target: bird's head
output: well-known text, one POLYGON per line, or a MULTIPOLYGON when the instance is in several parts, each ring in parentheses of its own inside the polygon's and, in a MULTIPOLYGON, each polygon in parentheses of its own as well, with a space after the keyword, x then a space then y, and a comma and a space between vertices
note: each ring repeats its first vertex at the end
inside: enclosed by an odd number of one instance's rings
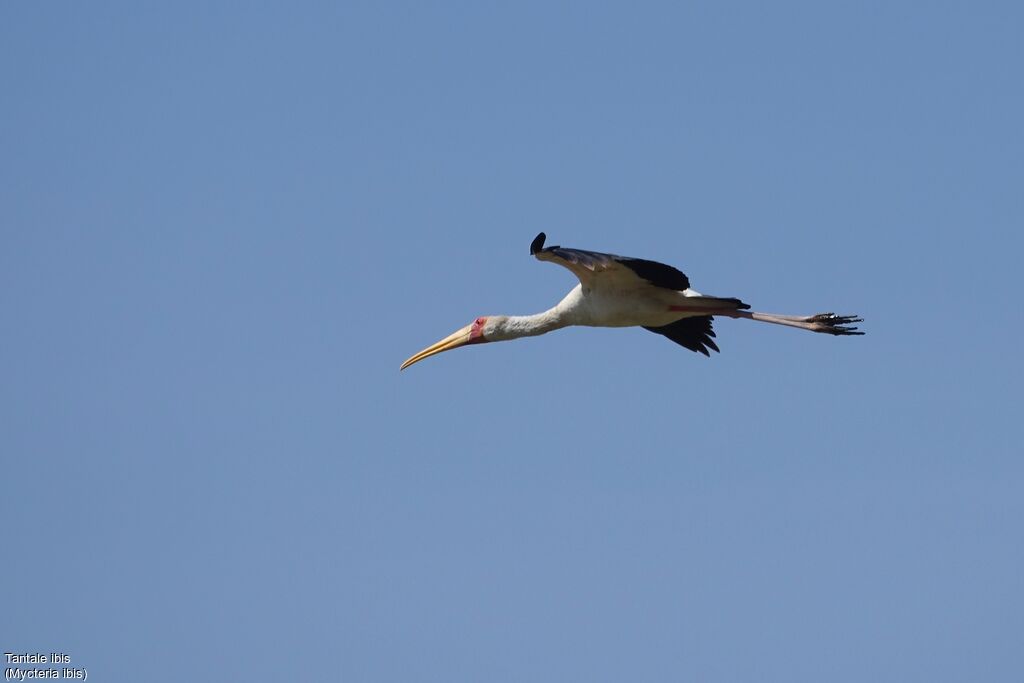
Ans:
POLYGON ((433 355, 467 345, 497 341, 509 338, 505 333, 507 316, 482 316, 477 318, 471 323, 419 352, 408 359, 401 365, 400 370, 403 370, 409 366, 433 355))

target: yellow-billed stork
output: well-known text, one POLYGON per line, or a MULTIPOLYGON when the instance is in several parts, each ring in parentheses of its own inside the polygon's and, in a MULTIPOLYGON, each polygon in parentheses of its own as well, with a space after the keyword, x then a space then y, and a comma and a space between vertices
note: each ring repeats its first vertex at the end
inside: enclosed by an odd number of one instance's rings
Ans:
POLYGON ((852 323, 863 322, 859 317, 824 313, 808 316, 794 316, 752 312, 740 299, 708 296, 691 289, 687 276, 672 266, 647 260, 557 246, 544 247, 546 236, 542 231, 531 243, 530 253, 539 260, 556 263, 570 270, 581 281, 555 307, 541 313, 524 316, 484 316, 407 359, 401 366, 402 370, 432 355, 471 344, 508 340, 543 334, 566 326, 619 327, 638 326, 661 335, 686 348, 710 356, 709 349, 719 352, 712 327, 713 316, 748 319, 834 335, 862 335, 852 323))

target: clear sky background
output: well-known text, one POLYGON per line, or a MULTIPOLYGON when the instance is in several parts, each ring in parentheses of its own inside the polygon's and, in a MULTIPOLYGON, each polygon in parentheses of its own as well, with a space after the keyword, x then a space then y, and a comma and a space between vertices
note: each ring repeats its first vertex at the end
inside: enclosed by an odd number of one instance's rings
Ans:
POLYGON ((189 3, 7 2, 0 5, 0 458, 3 484, 0 649, 66 653, 96 681, 266 680, 411 681, 1012 681, 1024 672, 1024 486, 1020 291, 1024 182, 1024 11, 1019 3, 849 3, 189 3), (564 330, 544 337, 450 352, 398 373, 401 360, 482 314, 540 312, 576 284, 568 271, 530 259, 527 245, 543 229, 552 243, 662 260, 687 272, 696 288, 781 313, 861 313, 868 336, 842 339, 742 321, 717 321, 721 354, 707 359, 642 330, 564 330))

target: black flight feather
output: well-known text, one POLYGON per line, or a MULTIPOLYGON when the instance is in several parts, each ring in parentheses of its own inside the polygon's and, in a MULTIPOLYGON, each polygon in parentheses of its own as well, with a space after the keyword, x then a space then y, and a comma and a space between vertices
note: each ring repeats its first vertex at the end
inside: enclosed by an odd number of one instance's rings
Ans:
POLYGON ((644 329, 664 336, 676 343, 690 350, 710 356, 709 348, 719 353, 719 349, 713 340, 715 334, 712 328, 712 316, 700 316, 684 318, 668 325, 657 327, 650 327, 644 326, 644 329))
POLYGON ((613 261, 632 270, 637 276, 657 287, 681 291, 689 288, 690 284, 686 275, 672 266, 653 261, 598 252, 554 246, 544 247, 546 233, 540 232, 530 245, 531 256, 543 252, 551 253, 567 262, 593 269, 596 265, 613 261))
POLYGON ((658 287, 674 290, 684 290, 689 288, 690 284, 686 275, 674 267, 657 262, 642 259, 622 257, 615 257, 618 262, 634 271, 638 276, 658 287))

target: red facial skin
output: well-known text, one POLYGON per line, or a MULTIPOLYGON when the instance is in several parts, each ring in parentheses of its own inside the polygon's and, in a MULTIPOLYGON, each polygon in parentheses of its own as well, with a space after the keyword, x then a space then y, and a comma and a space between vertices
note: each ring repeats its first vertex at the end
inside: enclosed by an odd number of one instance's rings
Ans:
POLYGON ((473 323, 471 328, 470 337, 468 344, 486 342, 486 340, 483 335, 483 329, 487 319, 486 317, 478 317, 473 323))

